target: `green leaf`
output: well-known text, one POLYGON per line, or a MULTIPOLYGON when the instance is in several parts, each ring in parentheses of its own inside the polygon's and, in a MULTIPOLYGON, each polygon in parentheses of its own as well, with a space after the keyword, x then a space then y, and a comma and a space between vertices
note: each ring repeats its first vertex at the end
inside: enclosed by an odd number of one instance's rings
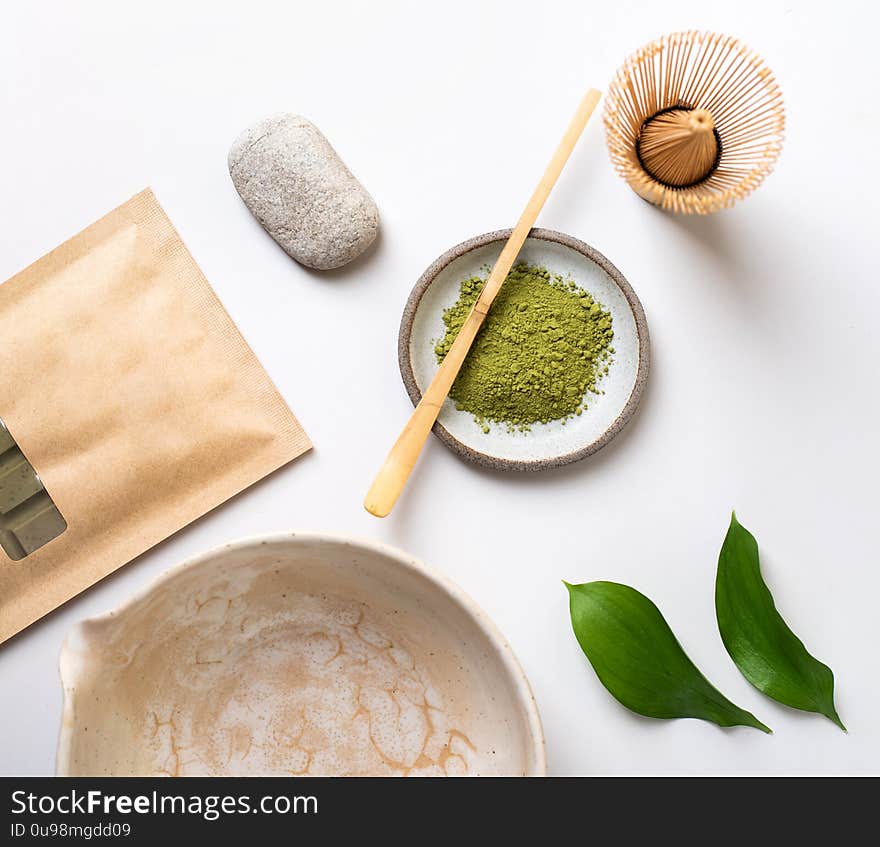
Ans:
POLYGON ((571 620, 575 636, 602 683, 619 702, 636 713, 653 718, 698 718, 724 726, 740 725, 753 727, 769 733, 770 729, 748 712, 736 706, 711 685, 685 653, 657 607, 650 599, 629 586, 607 581, 597 581, 578 585, 565 583, 569 591, 571 620))
POLYGON ((739 524, 734 513, 719 556, 715 593, 716 615, 721 636, 727 651, 745 678, 760 691, 779 702, 797 709, 823 714, 841 728, 846 730, 835 709, 833 697, 834 680, 831 669, 813 657, 787 625, 777 610, 772 596, 761 575, 757 542, 752 534, 739 524))

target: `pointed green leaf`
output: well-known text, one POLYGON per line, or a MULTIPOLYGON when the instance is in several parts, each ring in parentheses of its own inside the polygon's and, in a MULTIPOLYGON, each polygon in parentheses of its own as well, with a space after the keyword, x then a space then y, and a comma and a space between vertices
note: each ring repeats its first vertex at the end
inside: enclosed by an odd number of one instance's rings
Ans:
POLYGON ((717 621, 722 639, 729 654, 741 672, 752 685, 774 700, 797 709, 823 714, 841 728, 846 730, 835 709, 833 694, 834 681, 831 669, 813 657, 787 625, 777 610, 772 596, 761 575, 757 542, 752 534, 739 524, 734 513, 719 556, 715 596, 717 621))
POLYGON ((699 718, 724 726, 742 725, 754 727, 768 733, 770 729, 748 712, 736 706, 711 685, 685 653, 657 607, 650 599, 629 586, 607 581, 597 581, 578 585, 566 585, 569 591, 571 621, 576 638, 602 683, 619 702, 636 713, 655 718, 699 718))

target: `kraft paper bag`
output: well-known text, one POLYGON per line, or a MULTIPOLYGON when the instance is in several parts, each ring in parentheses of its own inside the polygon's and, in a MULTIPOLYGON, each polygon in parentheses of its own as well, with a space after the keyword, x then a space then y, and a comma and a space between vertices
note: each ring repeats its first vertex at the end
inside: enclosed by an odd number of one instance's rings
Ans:
POLYGON ((147 189, 0 286, 0 546, 0 643, 218 505, 311 448, 307 436, 231 320, 152 193, 147 189))

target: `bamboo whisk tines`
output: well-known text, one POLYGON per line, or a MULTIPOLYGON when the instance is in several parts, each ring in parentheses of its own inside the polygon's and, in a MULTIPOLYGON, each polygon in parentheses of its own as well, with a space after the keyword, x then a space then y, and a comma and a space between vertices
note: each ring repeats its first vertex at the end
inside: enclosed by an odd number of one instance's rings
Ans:
POLYGON ((609 150, 614 166, 640 196, 661 207, 675 212, 704 214, 733 204, 756 188, 772 168, 782 146, 784 115, 781 93, 767 66, 749 48, 730 36, 692 31, 672 34, 648 44, 628 59, 617 73, 608 93, 604 115, 609 150))

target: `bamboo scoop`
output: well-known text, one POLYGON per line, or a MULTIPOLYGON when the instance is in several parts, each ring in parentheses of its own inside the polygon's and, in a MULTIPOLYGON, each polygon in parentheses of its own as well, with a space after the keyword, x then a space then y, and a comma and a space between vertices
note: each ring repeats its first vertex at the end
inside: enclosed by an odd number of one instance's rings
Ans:
POLYGON ((417 460, 423 446, 439 414, 442 405, 492 304, 534 223, 601 96, 598 91, 591 89, 585 95, 541 179, 494 266, 480 295, 409 421, 393 446, 365 498, 364 505, 367 511, 378 517, 385 517, 391 512, 417 460))

